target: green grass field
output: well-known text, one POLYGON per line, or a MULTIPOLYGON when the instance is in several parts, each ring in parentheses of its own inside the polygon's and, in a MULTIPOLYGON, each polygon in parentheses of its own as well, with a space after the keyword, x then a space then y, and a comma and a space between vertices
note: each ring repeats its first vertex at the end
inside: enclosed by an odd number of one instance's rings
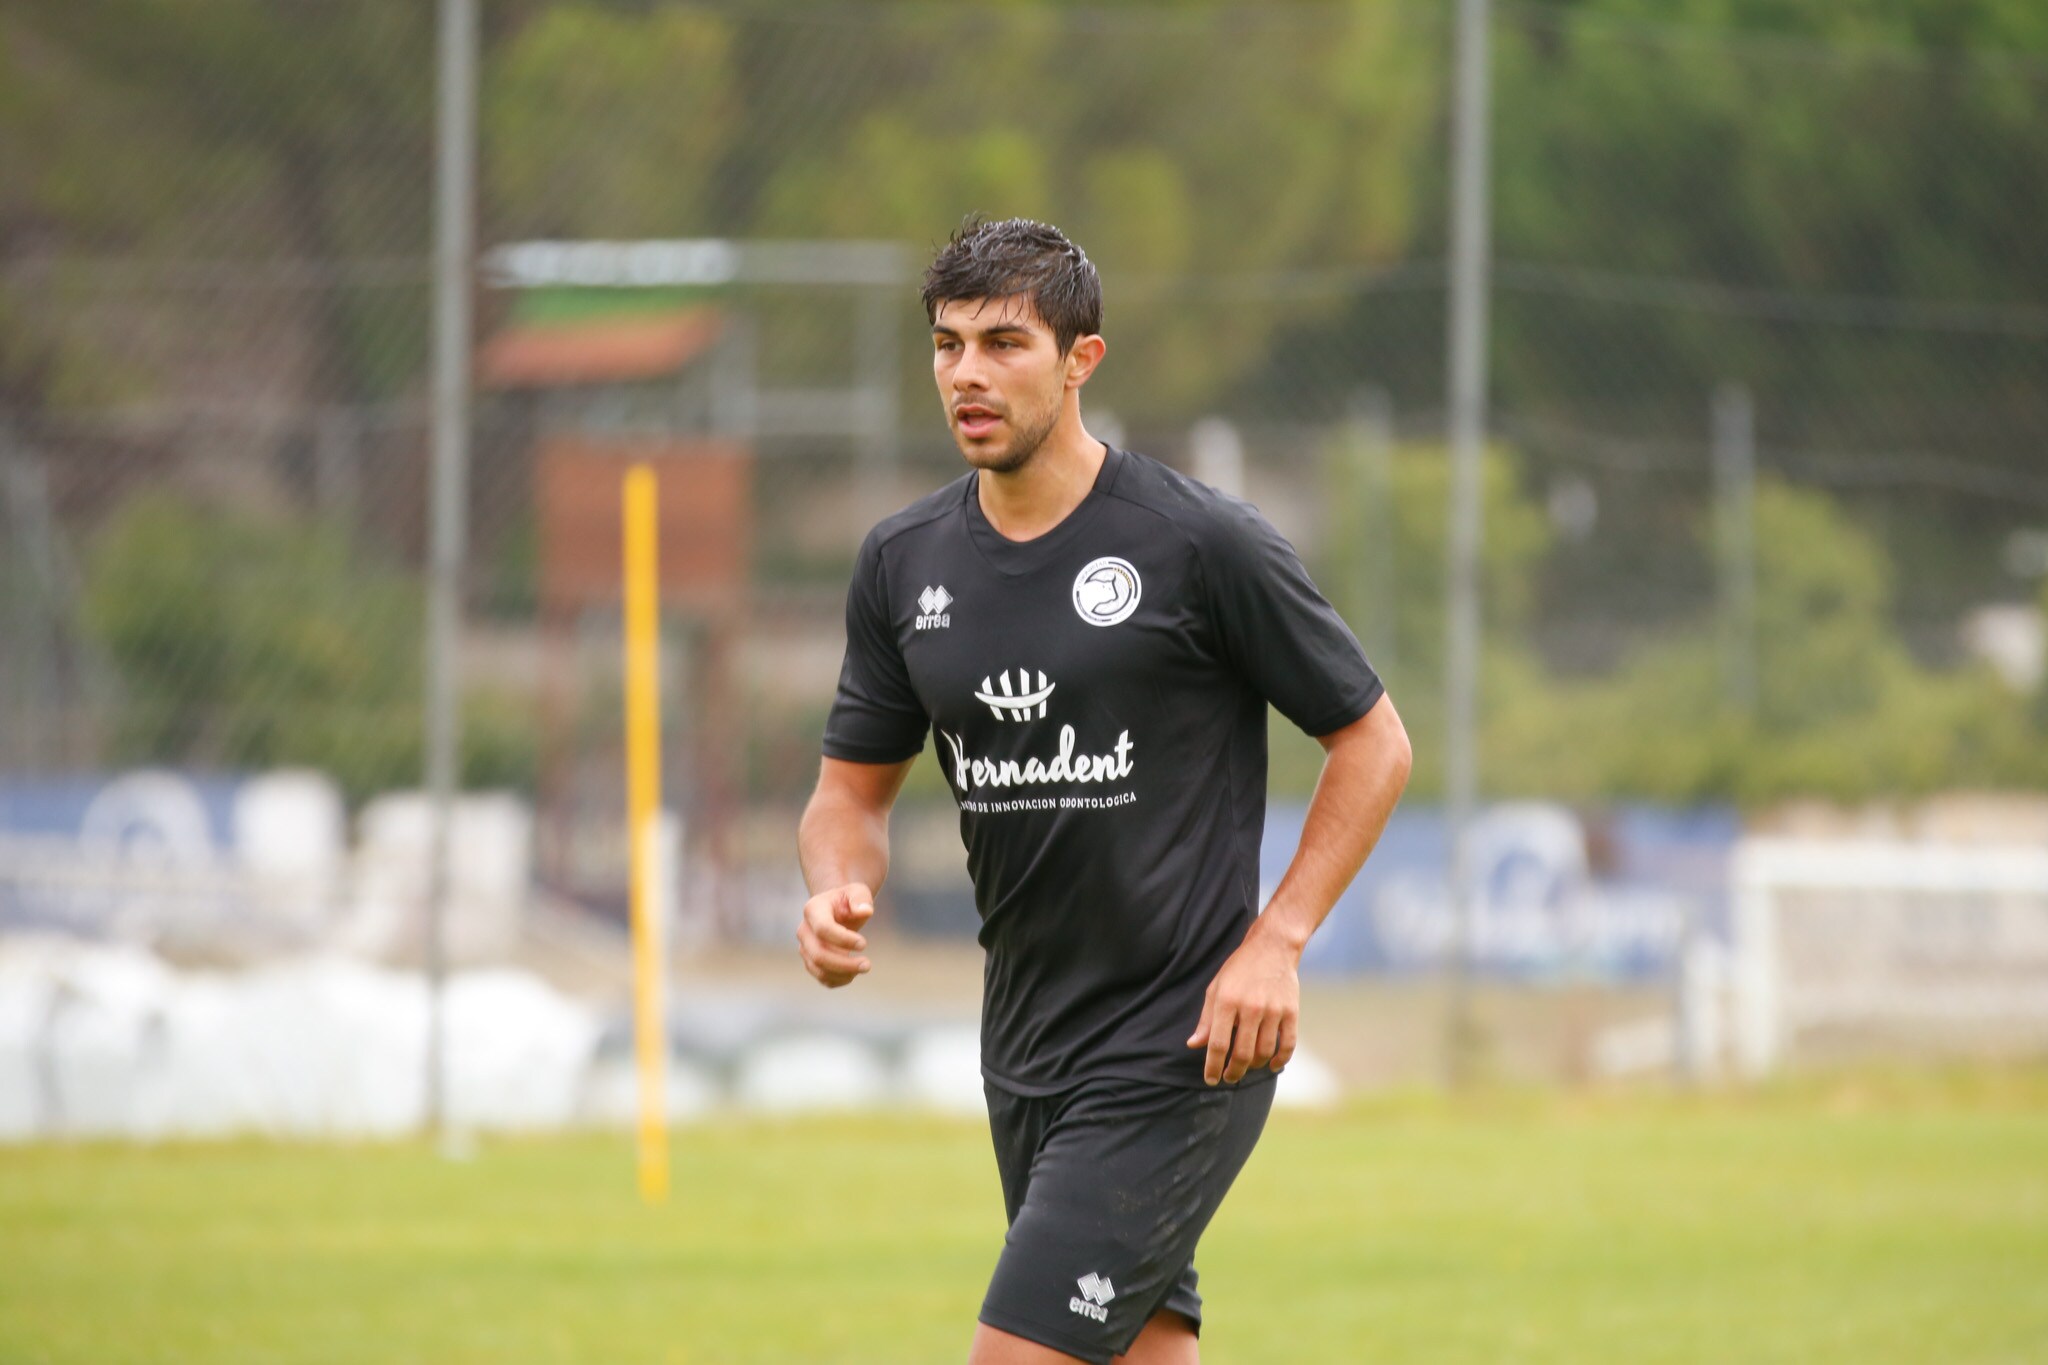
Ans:
MULTIPOLYGON (((1958 1075, 1859 1075, 1751 1095, 1696 1098, 1646 1093, 1381 1100, 1323 1117, 1281 1113, 1203 1246, 1208 1362, 2021 1362, 2048 1361, 2048 1074, 1999 1070, 1958 1075)), ((473 1161, 446 1163, 424 1146, 92 1145, 0 1149, 0 1361, 9 1362, 862 1362, 960 1361, 1003 1224, 985 1133, 973 1123, 879 1119, 714 1123, 674 1135, 676 1196, 659 1210, 637 1203, 626 1137, 484 1141, 473 1161)))

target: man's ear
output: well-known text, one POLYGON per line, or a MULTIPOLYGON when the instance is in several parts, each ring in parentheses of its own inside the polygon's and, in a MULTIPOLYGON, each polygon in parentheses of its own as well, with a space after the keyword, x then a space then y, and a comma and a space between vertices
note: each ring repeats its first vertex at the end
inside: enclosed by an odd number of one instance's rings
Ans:
POLYGON ((1066 387, 1077 388, 1085 384, 1101 361, 1106 351, 1106 342, 1100 335, 1090 334, 1076 339, 1066 356, 1066 387))

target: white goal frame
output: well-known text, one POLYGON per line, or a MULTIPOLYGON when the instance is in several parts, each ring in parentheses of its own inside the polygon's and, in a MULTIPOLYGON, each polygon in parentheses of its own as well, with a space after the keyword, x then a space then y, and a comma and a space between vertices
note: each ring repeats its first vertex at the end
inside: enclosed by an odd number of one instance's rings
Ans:
POLYGON ((1870 839, 1830 840, 1753 837, 1740 840, 1731 855, 1732 955, 1728 980, 1734 1060, 1743 1076, 1760 1077, 1779 1069, 1799 1028, 1874 1018, 1903 1023, 1952 1024, 1976 1020, 2023 1019, 2048 1024, 2048 973, 2017 983, 1930 984, 1924 988, 1885 992, 1853 987, 1802 992, 1786 981, 1782 952, 1780 893, 1799 890, 2016 897, 2039 901, 2048 915, 2048 849, 2030 846, 1943 844, 1870 839))

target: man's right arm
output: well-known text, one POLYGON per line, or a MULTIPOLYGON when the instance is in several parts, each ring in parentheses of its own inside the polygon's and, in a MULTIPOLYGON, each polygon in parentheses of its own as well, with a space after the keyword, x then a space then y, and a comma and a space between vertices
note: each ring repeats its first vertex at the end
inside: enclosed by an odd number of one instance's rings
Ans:
POLYGON ((799 861, 811 896, 804 906, 797 938, 806 970, 829 989, 843 986, 870 968, 862 929, 873 914, 873 897, 884 881, 888 866, 888 814, 914 759, 891 763, 862 763, 823 758, 819 781, 801 820, 798 835, 799 861))

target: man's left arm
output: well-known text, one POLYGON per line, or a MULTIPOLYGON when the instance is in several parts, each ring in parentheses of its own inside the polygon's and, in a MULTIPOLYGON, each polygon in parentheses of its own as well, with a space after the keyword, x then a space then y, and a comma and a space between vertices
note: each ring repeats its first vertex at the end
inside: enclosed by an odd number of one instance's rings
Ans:
POLYGON ((1298 966, 1304 947, 1375 846, 1406 784, 1413 758, 1408 738, 1389 697, 1382 695, 1363 717, 1319 739, 1327 756, 1307 812, 1299 846, 1274 896, 1210 984, 1198 1026, 1186 1045, 1207 1050, 1204 1080, 1237 1082, 1251 1069, 1266 1065, 1279 1072, 1295 1053, 1299 1018, 1298 966))

